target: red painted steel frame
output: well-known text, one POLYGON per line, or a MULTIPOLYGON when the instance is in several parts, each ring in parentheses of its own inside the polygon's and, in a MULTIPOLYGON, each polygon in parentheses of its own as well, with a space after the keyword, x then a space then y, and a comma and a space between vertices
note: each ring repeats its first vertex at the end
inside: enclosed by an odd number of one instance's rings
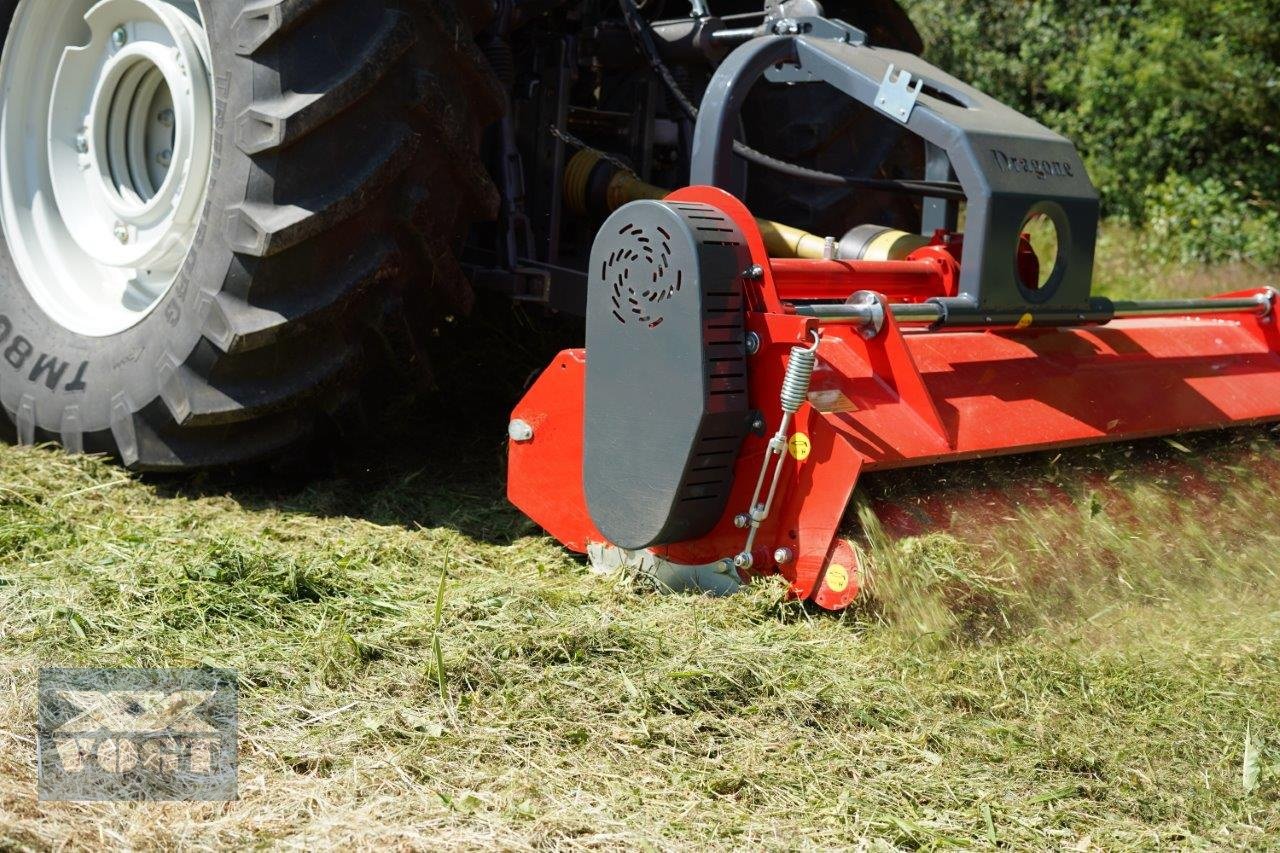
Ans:
POLYGON ((860 290, 869 290, 881 293, 892 302, 922 302, 935 296, 954 296, 959 266, 948 257, 923 260, 886 261, 829 261, 794 259, 776 259, 772 261, 772 270, 779 297, 785 301, 842 301, 850 295, 850 281, 858 282, 860 290))
MULTIPOLYGON (((660 556, 681 564, 706 564, 740 552, 746 533, 732 524, 733 515, 746 511, 766 446, 780 419, 778 394, 790 348, 807 340, 812 329, 820 329, 823 338, 808 400, 795 419, 793 447, 772 513, 757 537, 755 572, 782 572, 796 596, 832 610, 847 606, 858 592, 856 554, 836 535, 860 472, 1280 420, 1280 333, 1273 310, 1267 318, 1251 313, 1118 320, 1101 327, 906 332, 890 319, 878 335, 866 340, 854 326, 824 323, 787 312, 779 293, 777 268, 792 269, 794 264, 770 262, 749 211, 736 199, 716 189, 698 187, 677 191, 671 199, 713 204, 734 219, 766 274, 748 285, 747 327, 763 341, 750 363, 750 405, 766 414, 765 436, 749 436, 739 454, 731 499, 721 523, 704 538, 654 549, 660 556), (775 548, 792 547, 797 559, 780 567, 772 561, 775 548)), ((510 445, 509 498, 567 547, 580 551, 602 538, 589 518, 582 490, 581 455, 585 355, 580 349, 563 352, 542 375, 512 415, 533 425, 534 438, 510 445)), ((843 296, 864 288, 864 278, 851 272, 843 296)))

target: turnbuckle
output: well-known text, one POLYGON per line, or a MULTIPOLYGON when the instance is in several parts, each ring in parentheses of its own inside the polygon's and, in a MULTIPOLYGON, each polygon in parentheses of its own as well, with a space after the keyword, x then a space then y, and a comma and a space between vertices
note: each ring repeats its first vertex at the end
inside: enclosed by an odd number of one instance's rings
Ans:
POLYGON ((749 528, 744 550, 733 558, 734 565, 741 570, 750 570, 755 562, 752 554, 755 540, 761 525, 769 516, 781 478, 792 418, 807 400, 821 337, 817 330, 811 330, 814 341, 812 347, 792 347, 780 392, 782 416, 778 430, 769 442, 753 494, 749 511, 735 516, 735 525, 741 528, 749 528), (766 498, 761 502, 771 462, 773 471, 766 498))

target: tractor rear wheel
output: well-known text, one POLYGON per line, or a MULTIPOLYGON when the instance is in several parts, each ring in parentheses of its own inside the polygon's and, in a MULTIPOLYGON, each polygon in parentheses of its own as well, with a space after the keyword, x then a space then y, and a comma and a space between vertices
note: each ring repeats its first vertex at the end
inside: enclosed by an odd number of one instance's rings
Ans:
POLYGON ((424 375, 414 339, 428 322, 468 308, 472 294, 453 256, 454 241, 472 220, 494 216, 498 197, 477 154, 480 130, 500 114, 504 96, 470 35, 488 3, 455 0, 0 0, 0 225, 0 407, 22 443, 55 441, 74 451, 111 453, 133 468, 182 470, 254 459, 295 443, 328 418, 353 418, 364 387, 398 384, 392 370, 424 375))

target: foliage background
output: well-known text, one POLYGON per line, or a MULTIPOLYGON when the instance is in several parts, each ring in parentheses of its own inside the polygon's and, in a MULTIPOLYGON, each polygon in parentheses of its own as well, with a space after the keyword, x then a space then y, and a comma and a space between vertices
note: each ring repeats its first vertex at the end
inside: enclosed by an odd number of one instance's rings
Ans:
POLYGON ((928 58, 955 75, 1069 136, 1080 148, 1103 195, 1105 214, 1146 230, 1153 251, 1175 253, 1182 262, 1247 261, 1261 267, 1280 266, 1280 8, 1280 0, 1013 0, 905 0, 904 5, 926 39, 928 58))

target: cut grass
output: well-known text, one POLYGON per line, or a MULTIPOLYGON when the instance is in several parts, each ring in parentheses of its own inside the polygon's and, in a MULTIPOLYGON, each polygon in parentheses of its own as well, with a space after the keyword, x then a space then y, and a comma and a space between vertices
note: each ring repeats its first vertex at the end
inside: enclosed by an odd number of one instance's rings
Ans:
POLYGON ((833 618, 789 603, 775 582, 727 599, 652 595, 592 574, 521 518, 501 497, 502 409, 465 420, 446 416, 470 408, 458 395, 520 385, 497 344, 454 365, 497 384, 460 386, 424 412, 407 411, 388 440, 302 479, 245 485, 213 478, 139 481, 103 462, 30 447, 0 449, 0 847, 345 846, 503 848, 904 846, 1263 848, 1280 844, 1280 476, 1277 435, 1261 430, 871 477, 860 509, 873 569, 869 594, 855 611, 833 618), (224 666, 240 673, 240 801, 229 804, 60 804, 35 801, 35 683, 40 666, 224 666), (902 539, 866 511, 880 500, 927 501, 956 509, 956 524, 902 539), (985 503, 964 496, 994 486, 985 503))
MULTIPOLYGON (((1259 546, 1249 567, 1201 591, 1193 585, 1162 595, 1099 593, 1079 618, 1035 625, 1036 597, 997 566, 984 591, 963 574, 979 566, 921 539, 907 568, 984 593, 940 598, 952 616, 989 619, 991 603, 1011 614, 1008 628, 940 631, 908 619, 816 616, 786 602, 773 583, 725 600, 645 595, 593 575, 542 538, 524 535, 515 513, 464 497, 442 513, 392 475, 355 484, 332 479, 285 495, 161 493, 99 463, 40 450, 10 449, 2 454, 0 633, 6 639, 0 712, 0 841, 22 845, 87 845, 102 837, 136 845, 377 844, 528 847, 698 843, 713 846, 843 845, 866 835, 899 845, 1002 843, 1017 846, 1196 844, 1253 846, 1280 832, 1276 779, 1269 769, 1249 795, 1242 784, 1245 736, 1275 740, 1280 731, 1276 694, 1280 647, 1279 586, 1259 546), (31 740, 37 667, 52 666, 216 666, 237 669, 241 678, 241 801, 229 806, 36 804, 31 740), (440 571, 447 576, 440 642, 443 673, 431 649, 440 571), (387 503, 404 503, 404 524, 372 523, 359 517, 362 502, 379 516, 387 503), (338 501, 349 514, 327 514, 338 501)), ((480 476, 475 491, 497 493, 497 481, 480 476)), ((1262 536, 1277 530, 1263 514, 1262 536)))

